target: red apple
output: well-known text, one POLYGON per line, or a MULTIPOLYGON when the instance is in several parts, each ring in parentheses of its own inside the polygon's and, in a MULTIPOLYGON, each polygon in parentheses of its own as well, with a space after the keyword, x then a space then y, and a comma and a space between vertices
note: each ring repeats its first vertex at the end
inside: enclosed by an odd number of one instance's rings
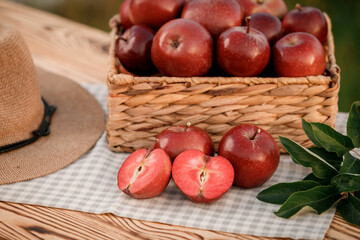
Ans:
POLYGON ((123 29, 127 29, 133 26, 133 25, 129 17, 129 13, 130 3, 131 0, 125 0, 121 5, 120 9, 119 10, 121 22, 121 25, 125 28, 123 29))
POLYGON ((284 1, 282 0, 237 0, 240 6, 244 11, 244 15, 245 17, 258 12, 265 12, 270 13, 278 17, 279 18, 283 18, 285 14, 286 14, 288 10, 286 5, 284 1))
POLYGON ((229 160, 233 165, 235 172, 235 176, 234 185, 244 188, 253 188, 261 185, 271 178, 278 166, 280 156, 279 149, 273 137, 264 130, 258 127, 251 125, 238 125, 227 132, 220 141, 218 154, 229 160))
POLYGON ((285 36, 276 42, 273 48, 273 62, 275 74, 280 77, 293 77, 312 76, 324 74, 325 69, 326 65, 326 55, 323 47, 319 40, 311 34, 302 32, 294 32, 296 33, 291 33, 285 36))
POLYGON ((116 54, 120 61, 123 66, 129 71, 134 74, 141 75, 147 75, 152 73, 156 70, 151 60, 151 49, 152 41, 154 37, 154 31, 150 28, 145 26, 135 25, 125 31, 122 36, 118 38, 116 48, 116 54))
POLYGON ((268 64, 270 57, 270 46, 264 34, 257 30, 249 27, 250 17, 246 17, 248 27, 231 27, 220 35, 217 42, 217 61, 220 67, 230 75, 247 77, 256 76, 262 72, 268 64))
POLYGON ((282 23, 285 34, 295 32, 306 32, 312 34, 319 39, 320 43, 325 43, 327 38, 328 30, 327 23, 324 15, 322 11, 317 8, 311 7, 302 7, 298 3, 295 8, 288 13, 284 18, 282 23))
POLYGON ((195 149, 199 150, 203 152, 207 155, 214 155, 214 145, 212 140, 208 133, 202 129, 189 124, 187 125, 183 125, 170 127, 162 131, 157 137, 158 141, 155 146, 155 148, 162 148, 168 154, 172 161, 181 153, 187 150, 191 149, 195 149))
POLYGON ((151 198, 157 196, 163 192, 168 184, 169 180, 170 180, 172 164, 170 159, 166 152, 161 149, 152 150, 153 146, 148 149, 141 149, 137 150, 130 155, 123 163, 118 173, 118 186, 120 190, 134 198, 140 199, 151 198))
POLYGON ((234 178, 234 170, 231 164, 228 160, 221 156, 211 157, 198 150, 187 150, 179 155, 174 161, 172 173, 173 179, 178 188, 190 199, 195 202, 208 203, 215 201, 218 199, 228 191, 232 185, 234 178))
POLYGON ((275 16, 269 13, 255 13, 250 15, 251 17, 251 21, 250 26, 262 32, 266 37, 270 44, 271 44, 278 40, 282 35, 282 24, 280 20, 275 16))
POLYGON ((162 74, 170 76, 184 77, 199 76, 205 75, 209 70, 212 64, 213 52, 213 41, 209 32, 205 28, 195 21, 187 19, 174 19, 162 26, 155 35, 152 45, 151 52, 151 57, 154 64, 162 74))
POLYGON ((130 7, 129 16, 132 23, 140 25, 146 25, 154 29, 158 29, 164 24, 172 19, 176 18, 180 16, 181 10, 184 4, 184 0, 130 0, 130 7))
POLYGON ((235 0, 194 0, 190 1, 184 6, 181 17, 187 19, 191 19, 196 21, 205 27, 210 33, 214 39, 217 39, 220 34, 227 29, 234 26, 240 26, 242 22, 243 18, 243 14, 240 7, 235 0))

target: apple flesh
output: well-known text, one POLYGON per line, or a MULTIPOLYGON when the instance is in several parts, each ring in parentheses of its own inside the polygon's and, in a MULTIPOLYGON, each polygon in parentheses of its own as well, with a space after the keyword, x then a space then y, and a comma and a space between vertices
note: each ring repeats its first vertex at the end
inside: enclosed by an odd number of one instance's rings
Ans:
POLYGON ((156 70, 151 60, 151 47, 154 36, 154 31, 150 28, 145 26, 135 25, 125 31, 122 36, 117 39, 116 52, 117 56, 124 68, 134 74, 141 75, 147 75, 152 73, 156 70))
POLYGON ((274 69, 276 76, 281 77, 292 77, 313 76, 320 75, 324 74, 326 66, 326 55, 323 47, 319 40, 311 34, 302 32, 294 32, 296 33, 291 33, 285 36, 276 42, 273 48, 273 61, 274 69))
POLYGON ((243 14, 239 5, 235 0, 192 0, 185 4, 182 13, 181 17, 187 19, 191 19, 196 21, 206 28, 210 33, 214 39, 217 39, 220 34, 227 29, 234 26, 240 26, 242 22, 243 18, 243 14))
POLYGON ((172 173, 173 179, 178 188, 190 199, 195 202, 205 203, 209 203, 217 200, 227 192, 232 185, 234 178, 234 170, 231 164, 228 160, 221 156, 211 157, 198 150, 187 150, 179 155, 174 161, 172 173))
POLYGON ((280 20, 275 16, 269 13, 255 13, 250 15, 251 17, 250 27, 258 30, 263 33, 271 45, 279 39, 282 35, 282 24, 280 20))
POLYGON ((237 0, 237 1, 242 9, 243 9, 245 17, 249 16, 254 13, 262 12, 266 12, 274 15, 278 17, 279 18, 283 18, 286 13, 288 12, 288 8, 283 0, 237 0))
POLYGON ((161 73, 168 76, 185 77, 200 76, 205 75, 209 70, 211 68, 213 55, 213 41, 209 32, 205 28, 195 21, 187 19, 174 19, 162 26, 155 35, 152 45, 151 52, 151 57, 154 64, 159 71, 161 73))
POLYGON ((254 125, 238 125, 227 132, 220 141, 218 154, 229 160, 233 165, 235 172, 235 176, 234 185, 243 188, 253 188, 261 185, 268 181, 275 172, 278 166, 280 157, 279 149, 273 137, 264 130, 254 125))
POLYGON ((234 76, 247 77, 258 76, 266 67, 270 58, 270 48, 269 43, 264 34, 254 28, 250 28, 250 17, 247 17, 247 27, 234 27, 230 28, 221 34, 217 42, 217 62, 222 69, 229 74, 234 76))
POLYGON ((131 0, 125 0, 121 5, 121 6, 119 10, 121 22, 121 24, 124 28, 125 30, 129 28, 133 25, 129 17, 130 1, 131 0))
POLYGON ((158 141, 155 146, 155 148, 160 148, 164 150, 168 154, 172 161, 181 153, 187 150, 196 149, 201 151, 207 155, 214 155, 214 145, 212 140, 208 133, 202 129, 189 124, 187 125, 183 125, 170 127, 162 131, 157 137, 158 141))
POLYGON ((161 149, 150 150, 140 149, 131 154, 123 163, 118 173, 118 186, 121 191, 134 198, 139 199, 151 198, 159 195, 164 191, 169 182, 171 174, 172 164, 170 159, 166 152, 161 149))
POLYGON ((134 25, 146 25, 156 30, 160 28, 164 24, 169 21, 180 16, 181 10, 184 4, 184 0, 131 0, 130 2, 129 17, 131 21, 134 25))
POLYGON ((317 8, 311 7, 301 7, 298 3, 295 8, 288 13, 284 18, 282 23, 285 34, 296 32, 306 32, 311 34, 318 38, 323 45, 327 39, 328 29, 326 20, 324 15, 322 11, 317 8))

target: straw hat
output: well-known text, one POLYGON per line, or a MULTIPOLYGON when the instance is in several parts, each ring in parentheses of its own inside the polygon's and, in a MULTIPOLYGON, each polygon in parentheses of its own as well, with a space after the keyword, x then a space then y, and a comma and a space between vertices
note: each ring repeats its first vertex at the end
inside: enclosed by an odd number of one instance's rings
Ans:
POLYGON ((0 184, 5 184, 27 180, 52 173, 66 166, 80 157, 92 147, 103 133, 105 121, 104 113, 98 102, 84 89, 74 82, 61 76, 50 73, 40 69, 36 70, 29 51, 23 39, 17 30, 7 25, 0 24, 0 184))

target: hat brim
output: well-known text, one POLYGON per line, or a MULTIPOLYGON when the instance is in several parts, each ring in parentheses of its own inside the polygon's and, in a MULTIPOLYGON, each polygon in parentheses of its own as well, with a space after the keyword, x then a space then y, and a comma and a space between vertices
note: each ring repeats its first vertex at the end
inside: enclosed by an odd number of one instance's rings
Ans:
POLYGON ((57 108, 52 118, 50 126, 51 134, 45 137, 41 137, 33 143, 19 149, 6 153, 0 154, 0 184, 5 184, 23 181, 47 175, 63 168, 79 158, 93 147, 104 131, 105 121, 105 115, 100 105, 93 96, 78 84, 73 81, 62 76, 51 73, 39 68, 38 70, 39 83, 42 95, 50 105, 55 105, 57 108))

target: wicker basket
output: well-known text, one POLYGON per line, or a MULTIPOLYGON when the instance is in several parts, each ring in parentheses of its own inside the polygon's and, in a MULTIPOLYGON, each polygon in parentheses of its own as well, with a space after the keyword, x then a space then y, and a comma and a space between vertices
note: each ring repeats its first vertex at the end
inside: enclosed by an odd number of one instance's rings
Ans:
POLYGON ((290 138, 308 148, 312 144, 302 129, 301 119, 303 118, 308 121, 325 123, 333 127, 338 109, 338 93, 340 85, 340 70, 336 63, 334 52, 334 45, 330 18, 325 14, 328 22, 329 32, 325 49, 327 53, 327 69, 325 75, 293 78, 284 77, 280 78, 245 77, 196 77, 186 78, 159 76, 140 77, 129 74, 120 73, 121 65, 115 54, 115 43, 120 27, 120 19, 118 14, 110 20, 111 32, 111 41, 109 63, 109 72, 107 78, 109 92, 108 101, 107 137, 110 150, 130 152, 137 149, 150 146, 159 132, 170 126, 186 124, 188 122, 205 130, 210 134, 215 144, 215 149, 224 134, 232 127, 241 124, 255 124, 269 132, 276 140, 282 153, 286 151, 278 141, 278 135, 290 138))

